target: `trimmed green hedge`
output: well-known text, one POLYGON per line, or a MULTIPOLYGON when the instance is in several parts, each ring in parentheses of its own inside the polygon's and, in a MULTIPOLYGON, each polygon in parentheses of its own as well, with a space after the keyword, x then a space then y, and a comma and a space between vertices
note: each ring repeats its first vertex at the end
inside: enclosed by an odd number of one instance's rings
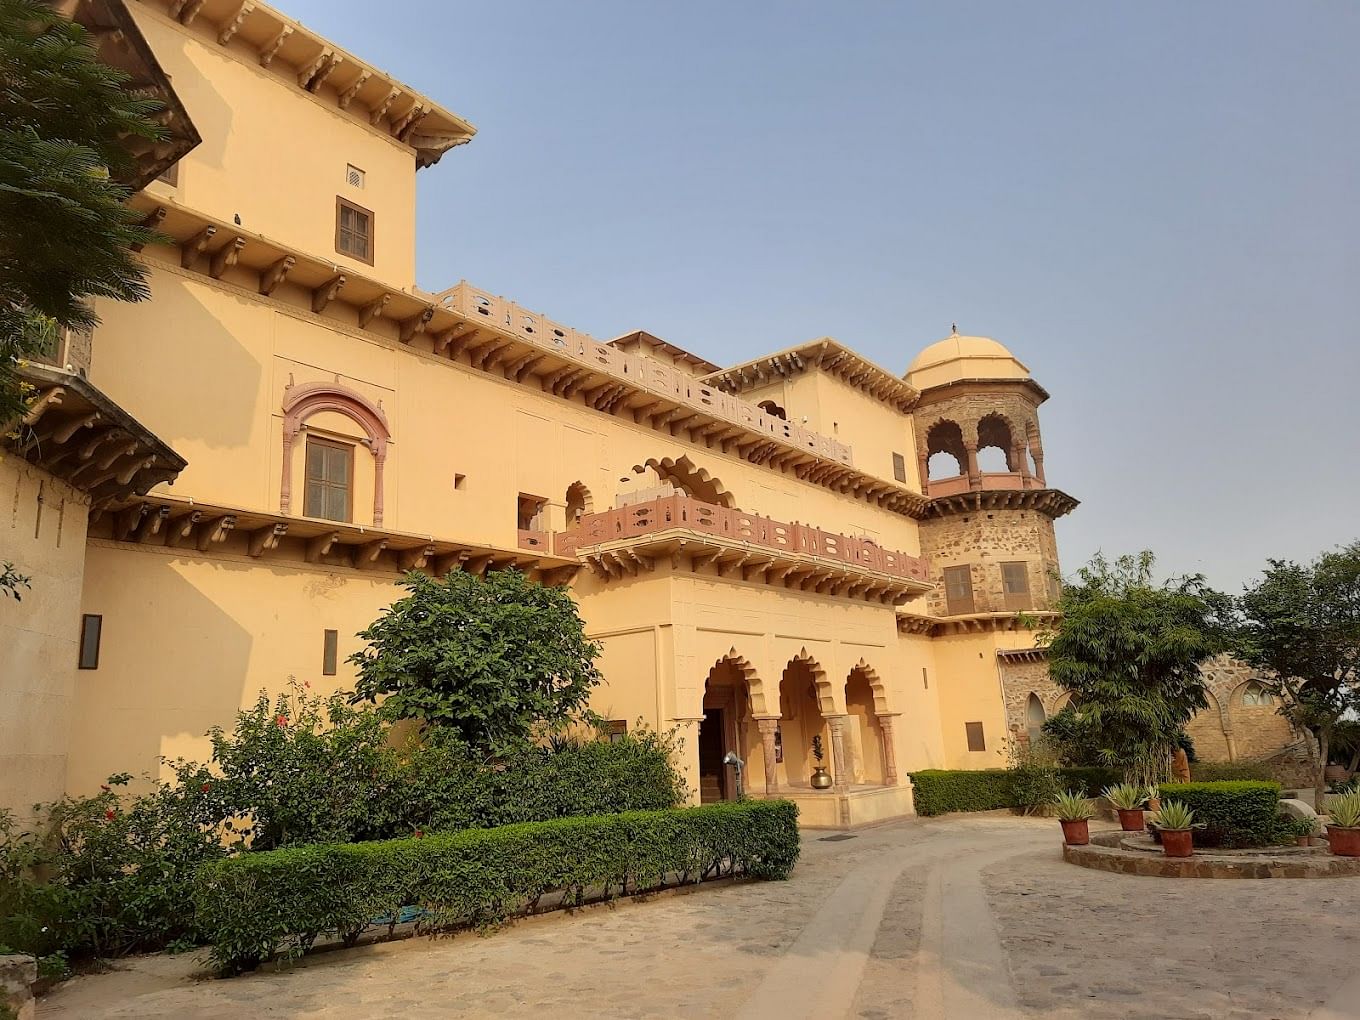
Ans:
POLYGON ((1192 781, 1196 783, 1231 781, 1257 781, 1270 782, 1275 778, 1270 768, 1264 764, 1236 762, 1194 762, 1190 765, 1192 781))
MULTIPOLYGON (((923 817, 955 812, 993 810, 1017 807, 1017 800, 1012 784, 1013 773, 1004 769, 978 770, 924 770, 910 774, 914 790, 915 812, 923 817)), ((1121 780, 1119 770, 1096 767, 1065 767, 1057 770, 1061 788, 1095 794, 1105 787, 1121 780)))
POLYGON ((796 806, 789 801, 750 801, 697 807, 563 819, 381 842, 313 845, 243 855, 208 864, 198 874, 195 896, 196 922, 212 946, 213 958, 226 973, 249 969, 280 952, 293 956, 306 952, 319 935, 335 935, 350 944, 378 918, 401 918, 403 908, 414 908, 424 930, 493 923, 534 906, 543 895, 561 890, 569 901, 582 902, 587 895, 629 894, 655 889, 678 876, 681 882, 697 882, 720 874, 741 873, 761 879, 787 879, 800 853, 796 806))
POLYGON ((1278 783, 1258 781, 1224 781, 1177 784, 1162 784, 1159 789, 1162 801, 1177 800, 1194 810, 1194 824, 1206 826, 1195 831, 1195 844, 1207 847, 1242 847, 1267 846, 1289 837, 1293 833, 1282 827, 1278 816, 1280 787, 1278 783))

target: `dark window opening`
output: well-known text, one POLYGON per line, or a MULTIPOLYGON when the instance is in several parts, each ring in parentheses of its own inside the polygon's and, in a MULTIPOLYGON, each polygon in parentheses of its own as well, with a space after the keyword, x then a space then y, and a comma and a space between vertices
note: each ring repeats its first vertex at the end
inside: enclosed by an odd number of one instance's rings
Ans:
POLYGON ((965 722, 968 750, 972 752, 981 752, 986 750, 983 726, 983 722, 965 722))
POLYGON ((545 498, 520 492, 518 496, 517 511, 517 528, 522 531, 542 532, 547 530, 543 518, 547 502, 545 498))
POLYGON ((323 646, 323 659, 322 674, 326 676, 337 676, 338 648, 338 630, 326 629, 324 633, 323 646))
POLYGON ((896 481, 901 482, 907 482, 907 477, 905 457, 899 453, 895 452, 892 454, 893 468, 893 474, 896 481))
POLYGON ((626 720, 610 720, 605 723, 604 730, 608 740, 611 743, 619 743, 624 739, 628 731, 628 725, 626 720))
POLYGON ((99 666, 101 640, 102 636, 102 615, 92 614, 82 615, 79 654, 79 668, 83 670, 96 670, 99 666))

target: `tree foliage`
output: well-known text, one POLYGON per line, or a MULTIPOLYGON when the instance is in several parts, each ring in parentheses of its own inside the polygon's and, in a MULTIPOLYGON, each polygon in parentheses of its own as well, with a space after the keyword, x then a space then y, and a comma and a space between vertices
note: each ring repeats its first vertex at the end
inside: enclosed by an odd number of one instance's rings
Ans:
POLYGON ((408 718, 453 729, 472 748, 495 755, 535 735, 560 731, 584 714, 590 692, 602 679, 595 665, 600 646, 587 640, 577 607, 565 589, 541 586, 514 570, 488 572, 485 578, 457 570, 438 580, 413 571, 399 583, 409 591, 360 635, 369 645, 349 658, 358 670, 354 700, 379 701, 395 718, 408 718))
POLYGON ((1324 554, 1307 566, 1273 558, 1259 583, 1247 589, 1238 601, 1242 616, 1237 652, 1244 660, 1268 674, 1262 681, 1277 696, 1284 716, 1314 736, 1309 749, 1315 765, 1318 789, 1324 788, 1323 771, 1335 741, 1347 745, 1352 735, 1350 720, 1360 711, 1360 541, 1324 554))
POLYGON ((1208 704, 1199 664, 1227 647, 1231 604, 1228 598, 1212 590, 1200 575, 1153 581, 1154 555, 1146 551, 1112 560, 1098 554, 1063 591, 1059 629, 1047 636, 1052 680, 1073 694, 1104 763, 1122 768, 1129 780, 1146 786, 1168 777, 1170 755, 1188 721, 1208 704))
POLYGON ((100 62, 85 30, 37 0, 0 0, 0 423, 13 421, 22 409, 22 397, 14 370, 15 361, 40 349, 58 327, 90 329, 96 321, 86 299, 96 296, 135 302, 149 296, 142 269, 130 247, 152 241, 156 235, 138 225, 138 215, 123 204, 129 192, 113 178, 130 165, 128 138, 157 139, 163 130, 151 119, 161 103, 132 93, 127 74, 100 62))

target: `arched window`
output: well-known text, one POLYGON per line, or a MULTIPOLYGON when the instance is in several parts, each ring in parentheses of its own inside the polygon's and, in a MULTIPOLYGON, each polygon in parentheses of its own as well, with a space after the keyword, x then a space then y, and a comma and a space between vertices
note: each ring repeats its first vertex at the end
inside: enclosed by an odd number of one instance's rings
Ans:
POLYGON ((942 420, 933 424, 927 432, 928 480, 956 477, 964 474, 967 460, 962 431, 957 422, 942 420))
POLYGON ((1042 728, 1047 716, 1037 693, 1031 692, 1027 700, 1026 719, 1027 732, 1032 745, 1042 737, 1042 728))
POLYGON ((1273 706, 1274 702, 1273 696, 1260 682, 1252 681, 1244 688, 1241 701, 1244 706, 1273 706))
POLYGON ((372 454, 372 526, 382 526, 384 505, 384 466, 390 435, 384 410, 356 391, 331 383, 294 384, 290 381, 283 398, 283 448, 280 505, 282 514, 292 513, 293 464, 296 441, 309 419, 319 415, 348 419, 364 437, 358 440, 332 440, 308 437, 306 454, 304 514, 340 521, 351 520, 355 499, 354 445, 362 445, 372 454))
POLYGON ((576 527, 581 517, 593 511, 593 503, 590 491, 583 483, 576 481, 567 488, 565 496, 565 511, 566 527, 570 529, 576 527))
POLYGON ((642 475, 648 467, 654 472, 662 483, 668 483, 676 489, 696 499, 728 508, 735 508, 735 500, 719 479, 711 475, 707 469, 697 466, 687 455, 676 458, 648 459, 644 465, 634 465, 634 474, 642 475))
POLYGON ((1019 466, 1013 463, 1015 449, 1012 431, 1006 419, 999 414, 991 413, 980 418, 977 429, 978 461, 980 472, 996 473, 1020 470, 1019 466))
POLYGON ((758 403, 757 406, 767 414, 782 420, 788 420, 785 409, 772 400, 767 399, 758 403))

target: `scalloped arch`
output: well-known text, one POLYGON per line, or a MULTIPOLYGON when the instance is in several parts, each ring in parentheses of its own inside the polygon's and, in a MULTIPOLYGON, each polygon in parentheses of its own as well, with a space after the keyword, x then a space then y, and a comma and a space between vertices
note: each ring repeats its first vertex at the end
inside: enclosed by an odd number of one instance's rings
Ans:
POLYGON ((838 714, 835 701, 833 687, 828 678, 826 671, 805 646, 786 663, 785 670, 795 664, 801 664, 807 668, 812 677, 819 711, 824 717, 838 714))
POLYGON ((295 440, 308 419, 317 413, 336 412, 352 419, 364 430, 366 437, 363 443, 375 457, 373 516, 373 526, 382 526, 384 507, 384 469, 387 447, 391 437, 385 413, 380 404, 375 404, 361 394, 336 383, 314 383, 295 385, 291 381, 284 391, 282 410, 284 415, 282 473, 280 495, 280 507, 283 514, 291 514, 292 465, 295 440))
POLYGON ((729 664, 741 674, 746 684, 752 715, 761 716, 766 714, 766 699, 763 682, 755 668, 747 658, 732 647, 729 651, 717 659, 710 668, 709 677, 715 668, 729 664))
POLYGON ((735 499, 721 481, 704 468, 698 466, 685 454, 678 458, 650 458, 645 463, 634 467, 634 473, 641 473, 645 467, 653 470, 664 480, 668 481, 692 497, 728 508, 735 508, 735 499))

